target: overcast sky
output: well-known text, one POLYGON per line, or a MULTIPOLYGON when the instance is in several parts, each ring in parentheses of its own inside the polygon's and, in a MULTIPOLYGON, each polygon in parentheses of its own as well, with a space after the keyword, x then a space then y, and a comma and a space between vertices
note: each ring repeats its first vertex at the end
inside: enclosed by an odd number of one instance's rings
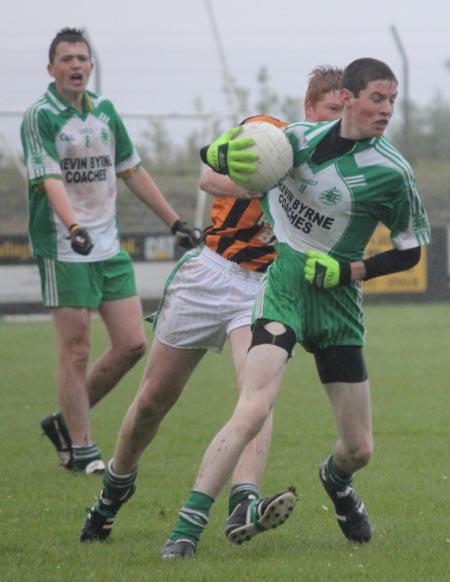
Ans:
MULTIPOLYGON (((98 0, 80 0, 76 2, 11 0, 2 11, 0 22, 0 69, 1 87, 0 110, 23 110, 42 94, 50 80, 46 71, 48 46, 56 31, 65 26, 85 27, 101 60, 102 93, 113 99, 118 110, 124 112, 186 113, 194 111, 196 98, 200 97, 206 112, 226 112, 227 106, 224 91, 224 72, 207 7, 207 0, 126 0, 121 2, 98 0)), ((257 72, 263 65, 267 67, 274 87, 280 96, 303 96, 309 71, 318 64, 346 65, 355 58, 370 56, 386 61, 403 82, 402 62, 390 28, 395 25, 410 61, 410 98, 419 105, 426 105, 440 92, 446 99, 450 99, 450 73, 444 64, 450 57, 450 2, 446 0, 411 2, 396 0, 301 1, 295 0, 210 0, 229 70, 237 85, 255 90, 257 72)))

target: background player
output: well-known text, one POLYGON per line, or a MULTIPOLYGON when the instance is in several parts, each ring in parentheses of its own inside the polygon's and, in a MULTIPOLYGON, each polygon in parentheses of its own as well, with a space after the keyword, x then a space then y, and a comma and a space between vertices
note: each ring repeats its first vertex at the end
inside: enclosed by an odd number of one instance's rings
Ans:
POLYGON ((201 243, 201 231, 181 222, 178 215, 165 199, 148 173, 140 164, 140 159, 112 102, 86 90, 93 68, 90 45, 79 29, 65 28, 58 33, 50 45, 48 72, 54 79, 43 96, 27 110, 20 129, 29 179, 29 229, 33 253, 39 267, 44 305, 50 308, 56 332, 58 347, 58 391, 62 414, 51 415, 41 423, 44 431, 58 449, 63 466, 77 472, 103 472, 104 466, 99 450, 92 438, 89 409, 108 393, 146 352, 146 340, 142 323, 142 307, 136 292, 135 277, 130 257, 120 246, 116 215, 117 177, 122 178, 133 193, 161 218, 188 249, 201 243), (107 329, 111 344, 105 353, 87 370, 90 347, 90 318, 92 309, 97 309, 107 329))

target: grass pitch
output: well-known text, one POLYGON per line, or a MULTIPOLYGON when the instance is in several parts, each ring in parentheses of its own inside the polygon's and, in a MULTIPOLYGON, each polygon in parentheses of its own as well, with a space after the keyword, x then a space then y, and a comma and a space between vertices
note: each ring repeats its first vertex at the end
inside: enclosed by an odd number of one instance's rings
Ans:
MULTIPOLYGON (((195 560, 164 563, 158 554, 190 489, 203 452, 215 432, 228 418, 236 400, 234 375, 228 350, 221 356, 210 354, 204 360, 142 460, 136 496, 122 509, 111 537, 104 543, 81 545, 78 540, 87 507, 91 505, 101 486, 100 477, 75 476, 59 468, 53 447, 40 433, 40 419, 57 408, 55 382, 55 342, 51 322, 0 322, 1 370, 0 386, 2 395, 0 433, 2 456, 0 476, 0 578, 2 582, 105 581, 300 581, 447 582, 450 578, 450 397, 449 393, 450 304, 424 305, 366 306, 367 337, 366 357, 372 388, 375 446, 373 462, 357 475, 356 486, 366 504, 375 530, 371 543, 361 546, 348 543, 337 526, 330 503, 317 478, 318 464, 330 453, 336 435, 327 399, 320 385, 312 360, 299 346, 288 366, 283 389, 276 405, 273 442, 261 493, 267 495, 295 484, 300 498, 295 512, 286 524, 241 546, 230 545, 223 533, 228 488, 215 503, 195 560)), ((142 361, 110 396, 93 410, 94 434, 106 460, 111 456, 121 421, 135 393, 144 367, 142 361)), ((94 352, 99 353, 107 342, 100 321, 94 321, 94 352)))

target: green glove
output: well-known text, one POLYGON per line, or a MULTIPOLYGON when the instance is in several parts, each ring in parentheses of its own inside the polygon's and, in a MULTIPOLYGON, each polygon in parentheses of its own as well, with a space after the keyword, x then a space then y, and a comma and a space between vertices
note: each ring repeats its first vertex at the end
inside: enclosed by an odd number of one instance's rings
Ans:
POLYGON ((228 175, 232 178, 245 183, 248 175, 256 172, 256 162, 259 156, 253 151, 247 150, 255 144, 255 140, 250 138, 242 139, 234 139, 241 131, 243 127, 237 127, 229 130, 222 135, 206 148, 202 148, 200 153, 202 160, 217 172, 228 175))
POLYGON ((338 285, 346 284, 350 284, 351 280, 351 270, 349 262, 340 262, 328 255, 317 251, 308 250, 306 253, 307 259, 304 270, 305 278, 309 283, 317 287, 326 289, 334 287, 338 285))

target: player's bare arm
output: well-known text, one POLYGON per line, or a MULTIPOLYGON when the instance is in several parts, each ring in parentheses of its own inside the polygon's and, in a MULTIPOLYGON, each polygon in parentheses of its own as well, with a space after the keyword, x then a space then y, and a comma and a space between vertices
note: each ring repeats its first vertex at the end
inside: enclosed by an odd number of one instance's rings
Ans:
POLYGON ((262 199, 263 193, 259 192, 251 192, 235 184, 228 176, 215 172, 211 169, 207 168, 201 177, 199 184, 199 188, 212 196, 222 198, 234 197, 240 199, 262 199))

